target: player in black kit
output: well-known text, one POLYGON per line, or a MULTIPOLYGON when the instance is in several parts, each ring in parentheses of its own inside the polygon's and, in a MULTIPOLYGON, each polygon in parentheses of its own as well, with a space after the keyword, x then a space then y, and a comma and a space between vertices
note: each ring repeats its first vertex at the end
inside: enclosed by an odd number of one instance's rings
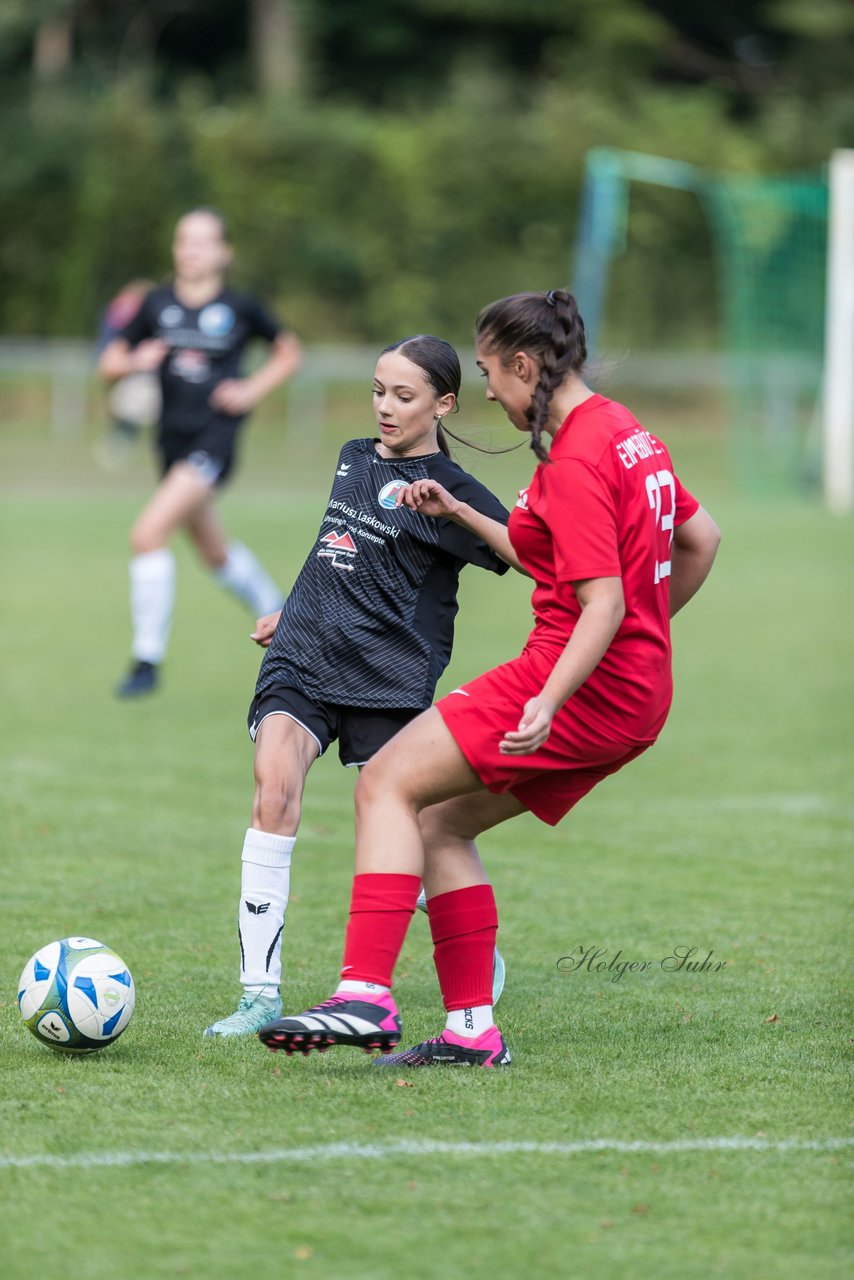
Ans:
POLYGON ((130 595, 133 631, 131 671, 116 691, 126 698, 154 691, 166 649, 174 599, 175 563, 168 545, 173 534, 182 527, 220 583, 248 605, 256 617, 277 608, 284 597, 248 548, 227 538, 214 506, 215 492, 232 470, 239 428, 246 414, 267 394, 295 371, 301 359, 300 344, 255 301, 226 287, 225 275, 233 254, 222 217, 211 209, 195 209, 178 220, 173 244, 174 276, 171 283, 148 293, 137 315, 104 350, 99 363, 100 374, 109 382, 137 372, 159 371, 163 399, 157 443, 163 479, 131 529, 130 595), (265 339, 273 348, 267 361, 249 377, 240 376, 244 347, 254 337, 265 339))
POLYGON ((254 638, 267 647, 249 714, 250 733, 255 742, 255 799, 242 854, 242 882, 238 915, 243 993, 237 1012, 207 1028, 206 1036, 249 1035, 280 1014, 281 934, 289 892, 290 867, 306 776, 313 762, 337 738, 342 764, 364 765, 400 728, 432 702, 435 686, 451 655, 459 571, 467 563, 502 574, 509 567, 482 540, 448 520, 432 520, 396 503, 397 493, 418 479, 432 478, 477 510, 505 524, 509 515, 496 496, 450 459, 441 420, 456 407, 461 370, 455 350, 439 338, 422 335, 396 343, 381 354, 375 370, 373 398, 380 439, 354 439, 343 447, 316 542, 280 614, 261 620, 254 638))

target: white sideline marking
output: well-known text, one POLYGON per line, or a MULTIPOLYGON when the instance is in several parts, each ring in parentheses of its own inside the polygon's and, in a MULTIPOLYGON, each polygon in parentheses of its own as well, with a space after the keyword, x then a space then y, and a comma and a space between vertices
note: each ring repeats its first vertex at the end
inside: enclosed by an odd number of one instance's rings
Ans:
POLYGON ((339 1143, 251 1152, 97 1152, 66 1155, 39 1154, 27 1156, 0 1155, 0 1168, 21 1168, 122 1167, 149 1164, 168 1165, 300 1163, 349 1159, 376 1160, 399 1156, 416 1157, 436 1155, 493 1156, 532 1154, 567 1156, 603 1152, 626 1154, 657 1154, 734 1151, 789 1152, 805 1151, 828 1152, 854 1147, 854 1137, 835 1137, 812 1140, 789 1139, 777 1140, 736 1136, 662 1141, 624 1141, 608 1139, 591 1139, 563 1142, 514 1141, 498 1142, 458 1142, 406 1140, 373 1144, 339 1143))

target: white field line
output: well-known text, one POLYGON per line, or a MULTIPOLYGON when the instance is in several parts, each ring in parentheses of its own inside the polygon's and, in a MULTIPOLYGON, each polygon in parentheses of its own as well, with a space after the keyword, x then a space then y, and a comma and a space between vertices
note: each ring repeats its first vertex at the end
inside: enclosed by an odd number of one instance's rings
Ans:
POLYGON ((756 1151, 761 1152, 831 1152, 854 1147, 854 1137, 834 1137, 811 1140, 735 1136, 657 1141, 625 1141, 602 1138, 563 1142, 514 1141, 496 1142, 460 1142, 406 1140, 372 1144, 337 1143, 249 1152, 177 1152, 137 1151, 95 1152, 63 1155, 39 1154, 26 1156, 0 1155, 0 1168, 72 1168, 125 1167, 141 1165, 294 1164, 341 1160, 381 1160, 395 1157, 452 1156, 496 1157, 529 1154, 548 1156, 570 1156, 600 1153, 663 1155, 696 1152, 756 1151))

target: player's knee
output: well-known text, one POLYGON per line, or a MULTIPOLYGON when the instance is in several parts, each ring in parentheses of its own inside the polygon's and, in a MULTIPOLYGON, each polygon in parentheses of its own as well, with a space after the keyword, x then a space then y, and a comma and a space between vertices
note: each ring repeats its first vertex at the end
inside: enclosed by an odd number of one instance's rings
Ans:
POLYGON ((256 829, 284 834, 295 834, 299 824, 301 813, 301 800, 300 789, 287 777, 264 777, 256 779, 256 787, 253 805, 253 825, 256 829))
POLYGON ((362 768, 356 785, 354 797, 357 817, 385 801, 401 802, 409 805, 413 801, 404 784, 404 780, 395 771, 388 753, 384 750, 371 760, 362 768))
POLYGON ((437 845, 448 837, 448 826, 441 814, 436 812, 438 806, 432 806, 422 811, 419 816, 419 823, 425 847, 437 845))
POLYGON ((166 544, 148 522, 138 521, 132 526, 129 536, 130 548, 134 555, 144 555, 160 549, 166 544))
POLYGON ((463 808, 457 805, 436 804, 423 809, 419 815, 419 823, 425 847, 438 847, 450 840, 472 841, 478 833, 476 822, 466 815, 463 808))

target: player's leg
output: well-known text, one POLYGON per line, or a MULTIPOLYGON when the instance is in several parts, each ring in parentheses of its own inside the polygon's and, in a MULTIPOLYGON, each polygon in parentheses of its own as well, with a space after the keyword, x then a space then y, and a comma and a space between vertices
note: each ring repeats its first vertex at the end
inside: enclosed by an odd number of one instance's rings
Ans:
POLYGON ((210 501, 211 487, 186 462, 180 461, 170 467, 157 489, 138 517, 131 530, 130 596, 133 637, 132 642, 133 665, 129 674, 116 691, 121 697, 133 697, 153 691, 157 683, 158 668, 165 655, 171 623, 175 589, 175 561, 168 544, 174 534, 197 511, 210 501))
MULTIPOLYGON (((416 903, 419 910, 429 916, 427 889, 429 880, 431 897, 451 889, 441 887, 441 881, 436 882, 431 871, 431 860, 446 849, 447 832, 438 820, 447 805, 454 805, 452 800, 443 805, 432 806, 422 811, 420 821, 425 852, 425 879, 416 903)), ((497 1004, 506 984, 506 965, 501 951, 495 946, 492 961, 492 1005, 497 1004)), ((480 861, 476 845, 472 839, 462 841, 463 847, 456 850, 460 861, 454 862, 456 866, 464 867, 466 854, 471 859, 472 865, 479 868, 482 878, 471 883, 488 883, 488 879, 480 861)), ((469 802, 464 800, 463 809, 469 810, 469 802)))
POLYGON ((451 799, 422 810, 420 818, 425 854, 424 880, 437 975, 446 1011, 445 1028, 438 1036, 408 1050, 374 1059, 377 1067, 415 1067, 441 1065, 494 1067, 510 1063, 510 1054, 494 1019, 493 1007, 503 984, 503 962, 495 945, 498 921, 493 891, 475 846, 475 838, 486 830, 525 811, 523 805, 512 795, 483 793, 451 799))
MULTIPOLYGON (((366 1049, 394 1047, 400 1038, 400 1021, 390 992, 392 975, 415 905, 424 872, 424 856, 418 813, 425 807, 459 795, 472 796, 485 790, 435 709, 428 710, 405 727, 363 770, 356 788, 356 818, 357 840, 356 867, 339 989, 331 999, 300 1016, 280 1019, 261 1030, 261 1039, 270 1048, 304 1052, 350 1043, 366 1049)), ((504 816, 510 816, 506 797, 492 797, 502 803, 504 816)))
POLYGON ((201 559, 211 570, 218 583, 248 607, 254 617, 260 617, 280 609, 284 599, 284 593, 265 570, 251 550, 239 541, 229 540, 213 500, 192 514, 187 523, 187 531, 201 559))
POLYGON ((252 810, 252 824, 245 834, 241 862, 241 886, 238 910, 238 935, 240 947, 240 979, 244 991, 235 1013, 210 1025, 204 1033, 208 1036, 235 1036, 251 1034, 281 1013, 281 960, 282 936, 289 894, 291 860, 300 819, 302 798, 307 773, 320 752, 321 743, 311 729, 290 714, 275 711, 263 717, 255 733, 255 792, 252 810))

